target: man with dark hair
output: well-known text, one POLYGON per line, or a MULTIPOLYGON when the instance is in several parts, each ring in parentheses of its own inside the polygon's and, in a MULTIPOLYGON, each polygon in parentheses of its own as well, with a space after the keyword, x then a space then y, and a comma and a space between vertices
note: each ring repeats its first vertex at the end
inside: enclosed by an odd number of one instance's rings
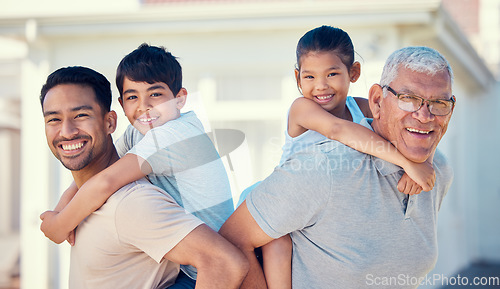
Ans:
MULTIPOLYGON (((179 272, 179 264, 189 264, 198 269, 197 288, 237 288, 246 274, 247 264, 240 251, 197 218, 180 207, 171 196, 143 178, 125 185, 113 194, 106 202, 79 225, 75 244, 72 248, 70 268, 70 288, 165 288, 173 284, 179 272)), ((86 181, 116 162, 119 158, 111 137, 116 127, 117 113, 110 111, 111 95, 110 84, 103 75, 85 67, 65 67, 52 73, 43 87, 40 98, 44 117, 47 142, 55 157, 71 171, 76 185, 79 189, 86 181)), ((42 220, 53 211, 41 215, 42 220)))

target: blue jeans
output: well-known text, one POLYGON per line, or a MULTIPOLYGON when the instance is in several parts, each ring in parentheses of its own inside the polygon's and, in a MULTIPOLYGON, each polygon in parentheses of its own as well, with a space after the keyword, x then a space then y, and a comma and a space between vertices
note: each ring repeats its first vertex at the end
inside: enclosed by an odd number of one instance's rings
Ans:
POLYGON ((179 273, 174 285, 168 287, 167 289, 194 289, 196 284, 196 280, 194 280, 189 277, 181 270, 179 273))

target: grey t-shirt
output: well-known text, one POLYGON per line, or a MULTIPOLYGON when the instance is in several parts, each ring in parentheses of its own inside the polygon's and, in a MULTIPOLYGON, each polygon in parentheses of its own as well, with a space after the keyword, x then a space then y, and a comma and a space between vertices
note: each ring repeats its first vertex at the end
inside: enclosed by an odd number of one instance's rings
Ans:
MULTIPOLYGON (((416 288, 425 276, 434 266, 437 259, 437 215, 443 199, 451 183, 453 174, 443 155, 437 151, 434 157, 434 166, 437 178, 434 190, 409 197, 397 191, 397 184, 404 171, 400 167, 352 149, 336 141, 325 140, 294 156, 276 169, 273 173, 251 192, 246 201, 250 213, 265 233, 275 239, 290 232, 293 243, 292 280, 293 288, 372 288, 377 285, 381 288, 416 288)), ((366 120, 360 123, 371 128, 366 120)))

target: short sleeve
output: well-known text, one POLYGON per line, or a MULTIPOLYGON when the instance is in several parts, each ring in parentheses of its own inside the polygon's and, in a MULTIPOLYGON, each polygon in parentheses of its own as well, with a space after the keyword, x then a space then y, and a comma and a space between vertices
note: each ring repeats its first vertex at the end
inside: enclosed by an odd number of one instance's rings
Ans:
POLYGON ((202 131, 179 121, 174 120, 167 123, 161 127, 154 128, 147 132, 144 136, 129 152, 141 157, 147 161, 152 168, 154 174, 171 176, 176 173, 200 166, 220 158, 210 138, 202 131))
POLYGON ((454 177, 454 173, 452 168, 448 161, 444 155, 440 150, 436 150, 434 157, 433 164, 434 162, 434 168, 436 172, 436 187, 438 187, 436 192, 437 204, 437 211, 439 211, 443 200, 452 184, 454 177))
POLYGON ((156 262, 160 262, 165 254, 178 244, 182 239, 203 222, 187 212, 174 201, 173 198, 152 186, 146 185, 139 185, 134 192, 127 195, 120 203, 117 208, 115 219, 119 241, 125 246, 130 246, 144 252, 153 258, 156 262))
POLYGON ((133 135, 133 131, 135 128, 131 125, 129 125, 122 136, 118 138, 118 139, 115 143, 115 145, 117 152, 121 159, 133 146, 133 139, 132 141, 133 135))
POLYGON ((316 154, 305 157, 300 157, 291 159, 275 169, 273 173, 255 188, 251 191, 246 200, 247 206, 252 216, 264 232, 272 238, 278 238, 293 231, 300 230, 315 223, 323 212, 322 210, 329 201, 331 193, 330 171, 326 157, 316 154))

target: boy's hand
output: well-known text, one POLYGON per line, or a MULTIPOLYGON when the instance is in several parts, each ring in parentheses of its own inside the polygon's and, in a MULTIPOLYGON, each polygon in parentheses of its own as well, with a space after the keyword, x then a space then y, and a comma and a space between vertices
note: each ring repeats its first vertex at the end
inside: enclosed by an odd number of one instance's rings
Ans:
MULTIPOLYGON (((403 191, 399 188, 401 181, 404 177, 406 183, 407 181, 405 177, 406 173, 410 180, 415 183, 422 188, 420 190, 428 191, 432 190, 434 186, 436 177, 434 169, 431 162, 428 161, 421 163, 408 162, 410 163, 407 166, 403 168, 405 171, 405 173, 398 184, 398 190, 403 191)), ((403 190, 406 192, 409 190, 403 190)), ((409 186, 409 184, 406 185, 409 186)))
POLYGON ((76 227, 75 229, 71 231, 67 239, 65 240, 72 246, 74 246, 75 242, 76 227))
POLYGON ((405 194, 412 195, 421 193, 423 189, 420 185, 419 185, 409 177, 407 173, 404 173, 399 182, 397 187, 399 191, 405 194))
POLYGON ((47 238, 58 244, 59 244, 68 238, 70 234, 67 232, 61 232, 60 227, 58 224, 58 216, 59 212, 53 211, 46 211, 39 216, 42 221, 40 228, 47 238))

